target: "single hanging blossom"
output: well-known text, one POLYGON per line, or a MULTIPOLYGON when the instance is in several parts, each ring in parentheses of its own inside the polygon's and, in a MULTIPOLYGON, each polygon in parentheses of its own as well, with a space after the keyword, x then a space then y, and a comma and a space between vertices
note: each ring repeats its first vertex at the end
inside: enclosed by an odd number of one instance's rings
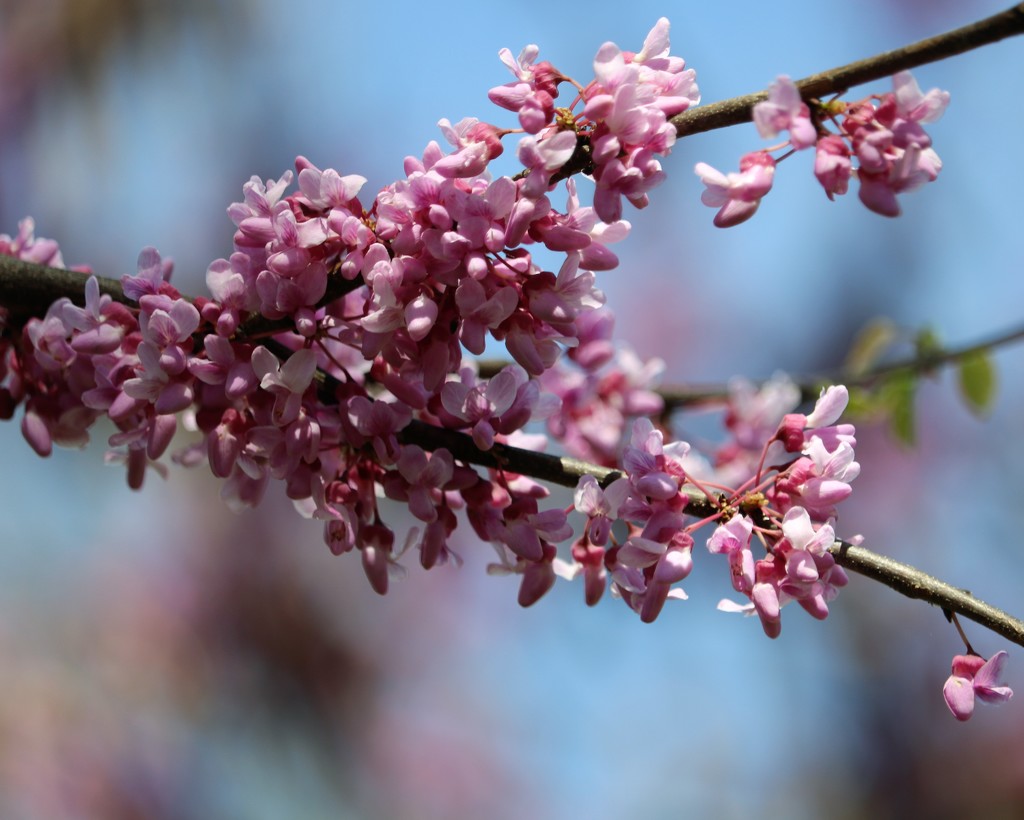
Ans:
POLYGON ((1001 703, 1010 699, 1014 693, 1009 686, 999 684, 1007 656, 1006 651, 999 651, 987 661, 976 655, 959 655, 954 657, 952 664, 952 673, 943 687, 943 693, 947 706, 958 721, 967 721, 973 713, 976 698, 988 703, 1001 703))
POLYGON ((776 161, 766 152, 759 151, 745 154, 740 160, 740 172, 725 174, 704 163, 697 163, 695 171, 707 188, 700 197, 704 205, 720 208, 713 221, 716 227, 733 227, 751 218, 757 210, 763 197, 772 189, 776 161))

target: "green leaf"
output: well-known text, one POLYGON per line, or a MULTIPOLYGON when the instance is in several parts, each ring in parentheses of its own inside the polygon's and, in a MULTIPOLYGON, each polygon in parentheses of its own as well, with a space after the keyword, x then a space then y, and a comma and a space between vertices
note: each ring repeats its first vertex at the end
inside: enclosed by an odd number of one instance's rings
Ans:
POLYGON ((861 387, 853 386, 848 389, 849 395, 849 401, 843 416, 857 420, 870 418, 878 413, 878 402, 873 393, 861 387))
MULTIPOLYGON (((936 359, 945 351, 938 336, 933 329, 925 327, 918 331, 915 337, 915 353, 918 359, 926 362, 932 359, 936 359)), ((921 370, 921 375, 934 375, 935 371, 934 367, 926 367, 921 370)))
POLYGON ((909 446, 915 444, 916 430, 914 411, 914 400, 917 384, 917 375, 907 371, 893 373, 887 377, 879 391, 879 398, 888 411, 891 430, 898 441, 909 446))
POLYGON ((987 351, 978 351, 961 357, 958 370, 958 378, 960 391, 970 411, 980 417, 986 415, 991 409, 995 397, 997 382, 995 367, 987 351))
POLYGON ((891 347, 897 336, 897 328, 889 318, 881 317, 869 322, 856 336, 846 357, 844 371, 854 376, 861 375, 877 364, 885 352, 891 347))

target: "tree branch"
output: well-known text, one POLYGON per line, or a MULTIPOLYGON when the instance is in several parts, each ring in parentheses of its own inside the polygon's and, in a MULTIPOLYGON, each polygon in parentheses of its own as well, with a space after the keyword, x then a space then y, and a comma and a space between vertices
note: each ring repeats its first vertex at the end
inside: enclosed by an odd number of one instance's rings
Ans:
MULTIPOLYGON (((844 93, 850 87, 891 76, 899 71, 938 61, 1024 32, 1024 2, 1005 11, 971 24, 900 48, 809 76, 795 82, 804 99, 819 99, 828 95, 844 93)), ((671 120, 679 137, 731 126, 751 121, 753 105, 767 99, 767 91, 762 91, 686 110, 671 120)))
MULTIPOLYGON (((974 621, 1024 648, 1024 622, 970 594, 911 566, 861 547, 838 541, 829 549, 837 563, 846 569, 874 580, 909 598, 920 599, 974 621)), ((582 475, 591 474, 605 487, 622 474, 617 471, 569 458, 534 452, 497 443, 491 451, 481 451, 466 434, 414 420, 400 435, 401 439, 432 451, 444 446, 460 461, 488 467, 499 468, 574 489, 582 475)), ((695 488, 684 488, 690 497, 684 513, 699 518, 707 517, 720 510, 695 488)))
MULTIPOLYGON (((901 70, 940 60, 1024 32, 1024 2, 1003 12, 973 24, 910 45, 799 80, 797 84, 806 100, 846 91, 849 87, 889 76, 901 70)), ((838 542, 829 549, 840 566, 877 581, 907 597, 921 599, 974 621, 1024 647, 1024 622, 956 588, 910 566, 851 544, 838 542)), ((572 488, 583 475, 592 474, 605 486, 621 474, 616 471, 569 458, 559 457, 499 444, 488 451, 479 450, 469 435, 414 420, 401 432, 401 439, 432 451, 444 447, 462 462, 501 469, 572 488)), ((45 267, 0 255, 0 304, 6 312, 8 325, 16 326, 31 316, 42 316, 53 302, 64 296, 82 306, 86 273, 45 267)), ((767 97, 764 91, 693 109, 672 119, 680 137, 749 121, 753 105, 767 97)), ((987 341, 925 357, 917 357, 877 368, 857 378, 857 383, 865 383, 904 368, 927 369, 953 361, 967 354, 1024 338, 1024 329, 1018 329, 987 341)), ((685 511, 701 518, 718 511, 713 502, 695 489, 688 489, 690 499, 685 511)), ((668 397, 674 406, 719 398, 715 391, 706 389, 668 397)), ((288 328, 256 317, 243 327, 247 335, 258 335, 288 328)), ((362 283, 332 276, 326 301, 337 298, 362 283)), ((118 281, 99 277, 100 291, 120 302, 129 303, 118 281)))
MULTIPOLYGON (((881 364, 859 373, 852 373, 839 369, 815 375, 795 377, 794 381, 800 390, 802 401, 815 401, 823 385, 843 383, 846 387, 869 387, 885 377, 899 372, 926 373, 931 370, 956 363, 966 356, 995 349, 1024 339, 1024 326, 1019 325, 999 332, 985 339, 925 354, 920 354, 881 364)), ((692 386, 668 385, 655 390, 664 399, 666 411, 709 404, 716 404, 728 400, 730 393, 728 386, 723 384, 704 384, 692 386)), ((496 358, 477 361, 480 377, 491 378, 510 362, 496 358)))
MULTIPOLYGON (((841 369, 815 376, 808 376, 795 379, 804 401, 812 401, 816 399, 822 385, 841 383, 848 387, 870 387, 887 376, 901 372, 922 374, 934 369, 953 364, 970 355, 991 350, 1024 340, 1024 326, 1018 325, 978 341, 929 353, 912 356, 875 366, 861 373, 852 374, 841 369)), ((667 410, 725 400, 729 397, 729 389, 723 385, 706 385, 695 387, 667 386, 657 391, 665 401, 667 410)))
POLYGON ((881 583, 909 598, 924 600, 945 610, 952 611, 976 622, 1016 644, 1024 647, 1024 622, 976 598, 967 591, 952 586, 911 566, 860 547, 843 542, 838 542, 829 549, 840 566, 881 583))
MULTIPOLYGON (((84 305, 84 292, 89 273, 66 269, 47 267, 0 254, 0 304, 14 320, 44 316, 50 305, 61 297, 66 297, 79 306, 84 305)), ((125 296, 119 281, 97 276, 101 293, 111 296, 115 301, 132 304, 125 296)))
MULTIPOLYGON (((838 564, 849 570, 873 579, 910 598, 918 598, 977 622, 1024 648, 1024 623, 960 590, 910 566, 851 544, 838 543, 830 549, 838 564)), ((604 487, 621 475, 618 471, 570 458, 535 452, 498 443, 489 451, 480 450, 469 435, 455 430, 437 427, 415 419, 399 435, 403 443, 414 443, 429 451, 445 448, 457 459, 466 463, 507 471, 574 489, 583 475, 593 475, 604 487)), ((88 275, 79 272, 45 267, 0 255, 0 304, 13 316, 43 315, 50 304, 58 298, 67 297, 77 304, 84 304, 84 286, 88 275)), ((718 512, 718 507, 696 488, 683 488, 690 498, 685 510, 688 515, 703 518, 718 512)), ((128 303, 119 281, 98 277, 101 291, 118 301, 128 303)), ((992 345, 992 341, 928 358, 933 367, 943 357, 951 357, 992 345)), ((999 338, 1006 341, 1024 336, 1024 329, 999 338)), ((338 277, 345 289, 352 284, 338 277)))

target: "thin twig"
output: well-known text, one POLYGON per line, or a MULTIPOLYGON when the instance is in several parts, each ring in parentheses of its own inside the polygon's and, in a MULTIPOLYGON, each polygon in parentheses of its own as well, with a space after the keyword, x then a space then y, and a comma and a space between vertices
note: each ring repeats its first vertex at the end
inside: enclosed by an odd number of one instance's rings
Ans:
MULTIPOLYGON (((1024 32, 1024 2, 1007 10, 972 24, 884 53, 812 75, 795 82, 804 99, 819 99, 832 94, 843 93, 851 87, 887 77, 901 71, 934 62, 972 50, 1024 32)), ((671 120, 679 137, 731 126, 750 121, 754 105, 767 99, 767 91, 762 91, 686 110, 671 120)))
MULTIPOLYGON (((841 383, 848 387, 871 387, 888 376, 902 372, 923 374, 935 369, 956 363, 971 355, 996 349, 1024 339, 1024 327, 1019 325, 999 332, 985 339, 925 354, 912 356, 876 366, 860 373, 851 374, 840 369, 815 376, 800 377, 793 379, 800 389, 802 401, 816 400, 822 385, 841 383)), ((694 387, 666 386, 657 391, 665 401, 666 409, 676 409, 729 399, 729 389, 723 385, 703 385, 694 387)))
MULTIPOLYGON (((996 349, 1024 339, 1024 326, 1019 325, 996 333, 988 338, 957 346, 917 355, 878 365, 862 372, 854 374, 838 369, 815 375, 792 377, 800 391, 802 401, 816 400, 823 385, 842 384, 848 387, 870 387, 890 375, 901 372, 922 373, 953 364, 971 355, 996 349)), ((697 407, 708 404, 719 404, 729 399, 730 391, 726 384, 704 384, 700 385, 666 385, 655 390, 664 400, 666 410, 697 407)), ((477 361, 480 377, 490 378, 510 363, 506 360, 488 359, 477 361)), ((755 380, 756 385, 764 382, 755 380)))

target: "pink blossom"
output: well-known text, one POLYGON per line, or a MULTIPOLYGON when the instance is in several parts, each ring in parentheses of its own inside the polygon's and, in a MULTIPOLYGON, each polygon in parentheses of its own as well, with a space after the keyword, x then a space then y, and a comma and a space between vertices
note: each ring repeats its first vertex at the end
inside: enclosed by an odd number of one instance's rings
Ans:
POLYGON ((53 240, 34 237, 35 223, 31 217, 27 217, 18 222, 18 233, 13 238, 6 234, 0 234, 0 254, 55 268, 65 268, 64 262, 57 242, 53 240))
POLYGON ((794 149, 803 149, 814 145, 817 140, 817 132, 810 118, 809 108, 802 100, 798 89, 788 76, 781 75, 769 87, 767 100, 757 103, 753 109, 753 120, 762 138, 773 139, 782 131, 790 130, 790 142, 794 149))
POLYGON ((460 339, 467 350, 478 355, 484 353, 486 332, 497 328, 510 317, 519 304, 519 292, 513 287, 498 287, 488 298, 486 288, 477 280, 471 277, 466 277, 459 286, 455 293, 456 303, 462 320, 459 332, 460 339))
POLYGON ((975 655, 956 655, 952 663, 952 673, 943 687, 943 694, 948 707, 957 720, 964 721, 969 719, 973 713, 976 698, 988 703, 1001 703, 1010 699, 1014 693, 1011 688, 1000 683, 1007 656, 1006 651, 999 651, 986 661, 982 657, 975 655))
POLYGON ((949 92, 934 88, 925 94, 921 92, 919 85, 910 72, 905 70, 894 75, 892 79, 897 111, 904 119, 917 123, 931 123, 940 119, 951 100, 949 92))
POLYGON ((724 174, 704 163, 698 163, 694 169, 706 187, 700 199, 706 206, 720 208, 713 221, 717 227, 729 227, 737 225, 751 218, 757 210, 761 200, 772 188, 775 160, 766 152, 752 152, 741 157, 739 173, 724 174))
POLYGON ((858 195, 863 204, 871 210, 884 216, 896 217, 902 212, 896 197, 897 194, 912 191, 924 184, 935 180, 942 167, 942 163, 937 154, 930 148, 921 149, 916 145, 911 145, 904 149, 894 149, 887 165, 887 171, 882 173, 858 172, 860 184, 858 195))
POLYGON ((718 526, 707 542, 708 552, 728 555, 733 587, 739 592, 750 595, 754 582, 754 560, 749 546, 753 527, 753 523, 746 515, 733 517, 726 523, 718 526))
POLYGON ((788 452, 801 452, 814 436, 820 439, 828 451, 832 451, 844 442, 852 447, 856 445, 855 428, 852 424, 835 424, 844 412, 849 400, 849 393, 845 385, 833 385, 822 389, 813 411, 808 415, 796 413, 786 414, 780 423, 776 436, 783 444, 788 452))
POLYGON ((140 253, 138 259, 138 269, 135 276, 128 275, 122 276, 121 281, 125 296, 135 301, 139 301, 142 296, 148 294, 155 294, 166 291, 173 267, 171 259, 162 260, 156 249, 151 247, 146 247, 140 253))
POLYGON ((124 306, 113 302, 109 295, 100 295, 98 281, 95 276, 90 276, 86 283, 85 292, 85 308, 79 308, 69 303, 64 305, 64 319, 70 330, 78 332, 71 341, 71 346, 74 350, 92 355, 110 353, 119 348, 125 333, 134 323, 124 306))
POLYGON ((842 138, 837 135, 831 134, 820 138, 817 143, 814 170, 815 175, 831 201, 836 194, 841 195, 847 193, 849 181, 852 174, 852 165, 850 157, 850 152, 842 138))
POLYGON ((586 543, 586 539, 581 538, 572 547, 573 564, 562 567, 556 563, 555 572, 571 581, 577 574, 582 573, 584 580, 584 596, 586 605, 593 606, 599 602, 606 588, 608 574, 605 564, 606 551, 604 547, 590 543, 586 543))
POLYGON ((490 160, 500 155, 503 149, 496 126, 480 122, 474 118, 465 118, 453 126, 447 119, 440 120, 438 124, 446 138, 457 150, 434 164, 432 170, 444 177, 473 177, 483 172, 490 160))
POLYGON ((295 352, 281 365, 278 359, 265 347, 259 346, 253 350, 251 361, 253 371, 260 380, 260 388, 275 394, 275 402, 273 414, 274 422, 279 426, 285 426, 297 418, 304 394, 311 383, 316 369, 316 354, 310 349, 303 349, 295 352))
POLYGON ((557 85, 563 78, 551 64, 546 61, 534 64, 539 53, 537 45, 528 45, 520 53, 518 59, 513 58, 510 49, 504 48, 499 51, 499 56, 518 81, 491 89, 488 94, 490 100, 501 107, 518 113, 520 124, 527 133, 537 134, 550 123, 554 114, 554 100, 557 96, 557 85))
POLYGON ((328 168, 322 171, 303 157, 298 157, 295 165, 299 168, 298 181, 299 187, 311 207, 321 210, 342 209, 348 212, 352 204, 359 205, 355 200, 362 187, 367 181, 365 177, 355 174, 343 176, 333 169, 328 168))
POLYGON ((371 441, 374 452, 382 464, 393 464, 400 454, 396 434, 410 423, 411 411, 409 407, 399 402, 389 402, 381 400, 372 401, 363 396, 356 395, 348 400, 347 409, 348 419, 357 432, 371 441))
MULTIPOLYGON (((459 380, 448 381, 441 390, 441 401, 445 410, 455 418, 473 425, 472 433, 474 440, 481 449, 492 449, 495 433, 507 434, 522 427, 536 412, 540 397, 538 385, 517 365, 508 365, 488 381, 477 383, 472 369, 464 368, 459 375, 459 380)), ((547 402, 544 406, 549 413, 554 408, 547 402)))
POLYGON ((618 509, 627 496, 629 489, 629 481, 625 478, 619 478, 612 482, 606 489, 602 489, 593 476, 588 475, 581 477, 574 494, 574 506, 577 511, 587 516, 589 520, 587 531, 590 541, 597 546, 605 546, 608 542, 611 532, 611 527, 618 514, 618 509))

